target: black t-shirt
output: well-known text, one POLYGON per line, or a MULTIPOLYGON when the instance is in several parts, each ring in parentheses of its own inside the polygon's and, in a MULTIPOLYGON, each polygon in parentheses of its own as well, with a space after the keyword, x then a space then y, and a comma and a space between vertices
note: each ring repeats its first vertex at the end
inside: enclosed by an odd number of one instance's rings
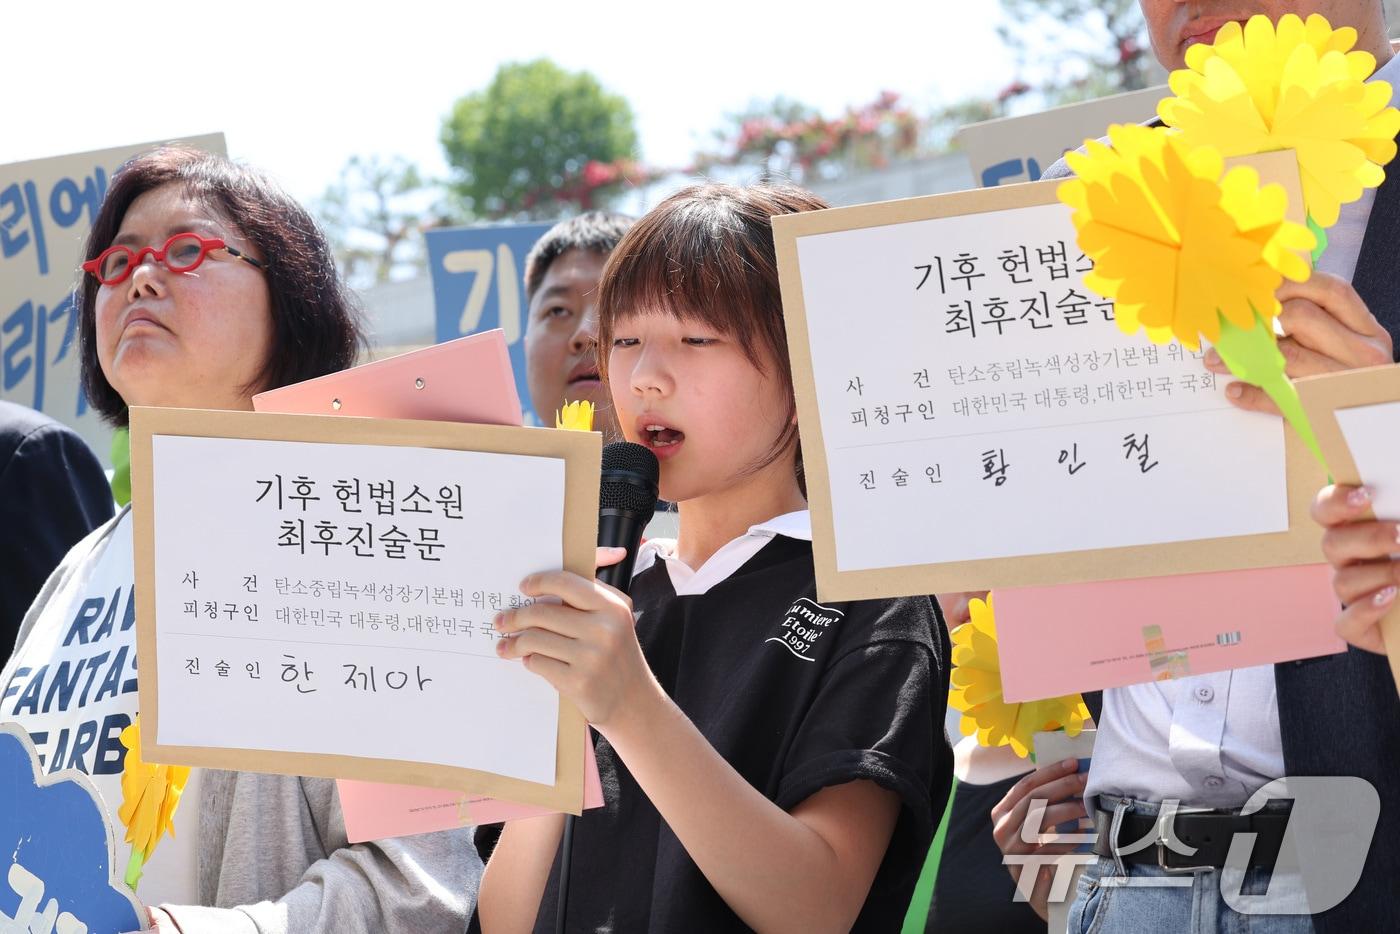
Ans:
MULTIPOLYGON (((899 931, 951 782, 951 751, 942 728, 948 684, 946 627, 928 596, 821 605, 816 601, 811 543, 777 535, 735 573, 703 594, 677 596, 662 560, 634 577, 631 590, 641 648, 661 685, 721 755, 755 787, 787 811, 823 787, 869 778, 900 795, 903 804, 891 842, 854 931, 899 931)), ((737 931, 748 930, 707 881, 604 738, 598 738, 597 755, 606 805, 586 812, 576 825, 567 915, 568 931, 610 932, 737 931)), ((534 930, 555 931, 559 859, 557 854, 534 930)), ((803 883, 818 890, 825 882, 812 878, 803 883)))

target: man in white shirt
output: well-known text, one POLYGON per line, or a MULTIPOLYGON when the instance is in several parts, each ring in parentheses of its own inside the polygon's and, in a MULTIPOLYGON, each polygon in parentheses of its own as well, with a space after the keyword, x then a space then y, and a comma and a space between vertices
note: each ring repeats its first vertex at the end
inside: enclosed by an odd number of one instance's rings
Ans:
MULTIPOLYGON (((1070 918, 1070 930, 1121 931, 1349 931, 1395 929, 1392 899, 1400 860, 1394 840, 1400 797, 1400 745, 1396 693, 1381 657, 1353 649, 1342 655, 1105 690, 1093 763, 1087 779, 1064 766, 1046 765, 1020 783, 992 813, 1003 853, 1057 852, 1025 843, 1021 831, 1031 800, 1049 801, 1046 824, 1086 815, 1096 819, 1100 860, 1084 874, 1070 918), (1287 775, 1357 776, 1379 792, 1381 815, 1360 882, 1341 905, 1316 915, 1240 914, 1221 895, 1220 844, 1242 829, 1257 832, 1256 858, 1244 881, 1244 893, 1261 892, 1288 816, 1231 817, 1261 785, 1287 775), (1197 857, 1188 859, 1150 844, 1134 856, 1125 852, 1152 827, 1162 801, 1220 812, 1195 821, 1197 857), (1133 881, 1127 886, 1109 880, 1126 875, 1133 881)), ((1318 267, 1328 300, 1285 302, 1281 320, 1289 337, 1281 341, 1291 377, 1393 362, 1394 335, 1400 335, 1400 267, 1394 254, 1400 233, 1400 170, 1392 162, 1384 185, 1343 208, 1318 267)), ((1140 0, 1156 55, 1166 68, 1181 68, 1189 45, 1212 41, 1220 26, 1261 13, 1276 21, 1286 13, 1323 14, 1333 25, 1357 28, 1357 48, 1377 56, 1377 79, 1400 88, 1400 57, 1391 57, 1381 0, 1140 0)), ((1236 382, 1226 392, 1234 404, 1257 412, 1276 412, 1259 389, 1236 382)), ((1214 353, 1207 355, 1208 369, 1229 376, 1214 353)), ((1044 175, 1048 179, 1069 174, 1062 162, 1044 175)))

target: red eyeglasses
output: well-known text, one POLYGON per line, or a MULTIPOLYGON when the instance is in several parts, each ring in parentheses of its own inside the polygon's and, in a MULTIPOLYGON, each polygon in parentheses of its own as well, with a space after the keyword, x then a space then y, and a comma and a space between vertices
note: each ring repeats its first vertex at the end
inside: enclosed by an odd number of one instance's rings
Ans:
POLYGON ((194 233, 179 233, 170 237, 161 249, 145 247, 137 251, 123 245, 111 246, 94 259, 83 263, 81 269, 95 276, 103 285, 116 285, 126 280, 148 253, 172 272, 180 273, 190 271, 201 265, 211 251, 220 250, 259 269, 264 269, 263 263, 226 244, 222 239, 202 237, 194 233))

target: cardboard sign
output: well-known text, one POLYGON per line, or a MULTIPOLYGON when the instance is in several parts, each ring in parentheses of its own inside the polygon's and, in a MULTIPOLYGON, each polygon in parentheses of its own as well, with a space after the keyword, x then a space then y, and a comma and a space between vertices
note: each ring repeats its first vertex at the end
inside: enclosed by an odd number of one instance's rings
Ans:
POLYGON ((586 576, 593 573, 600 453, 598 434, 431 422, 137 408, 131 415, 138 643, 144 756, 169 763, 450 788, 579 813, 584 772, 582 717, 542 679, 496 654, 492 620, 497 610, 524 602, 517 585, 529 572, 562 567, 586 576))
MULTIPOLYGON (((383 418, 409 418, 520 426, 523 415, 502 330, 494 329, 254 396, 255 410, 293 414, 329 414, 383 418)), ((338 789, 350 842, 357 842, 415 834, 550 813, 544 809, 479 795, 429 788, 340 779, 338 789)), ((585 741, 584 808, 601 806, 601 788, 592 743, 585 741)))
POLYGON ((98 796, 85 775, 72 769, 44 776, 29 735, 15 724, 0 723, 0 845, 6 855, 0 864, 5 870, 0 882, 0 931, 46 931, 115 934, 146 929, 146 911, 122 880, 114 859, 114 835, 98 796))
MULTIPOLYGON (((1134 578, 1316 562, 1316 532, 1306 515, 1322 474, 1280 419, 1241 412, 1223 398, 1225 382, 1206 371, 1196 353, 1121 333, 1113 319, 1113 306, 1082 284, 1090 262, 1078 251, 1068 209, 1055 199, 1056 183, 1038 183, 777 217, 774 226, 811 505, 819 595, 832 600, 1134 578)), ((1265 178, 1300 187, 1291 152, 1255 159, 1265 178)))
POLYGON ((1088 139, 1100 139, 1110 124, 1142 123, 1155 117, 1157 103, 1170 92, 1164 85, 1079 103, 1066 105, 1038 113, 971 124, 959 130, 955 138, 967 155, 974 179, 983 187, 1039 180, 1043 172, 1060 159, 1066 151, 1079 148, 1088 139))

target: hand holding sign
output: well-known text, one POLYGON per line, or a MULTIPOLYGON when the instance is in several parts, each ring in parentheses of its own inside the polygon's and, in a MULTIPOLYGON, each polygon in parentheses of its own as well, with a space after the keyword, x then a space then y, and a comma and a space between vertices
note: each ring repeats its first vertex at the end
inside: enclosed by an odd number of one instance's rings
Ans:
POLYGON ((137 408, 131 418, 139 634, 144 750, 154 761, 443 787, 576 812, 582 804, 582 718, 546 684, 496 657, 491 613, 524 600, 515 586, 528 572, 550 567, 592 572, 597 511, 599 438, 593 434, 430 422, 137 408), (443 708, 460 712, 447 742, 438 719, 443 708))
MULTIPOLYGON (((605 734, 618 715, 637 708, 638 699, 665 698, 642 653, 636 634, 630 598, 607 585, 562 570, 532 575, 521 583, 521 592, 536 599, 530 606, 502 611, 495 620, 498 632, 514 637, 497 640, 497 652, 502 658, 521 659, 528 670, 541 676, 577 705, 587 720, 605 734), (540 602, 545 597, 556 598, 558 602, 540 602)), ((599 558, 616 564, 620 549, 611 549, 599 558)))
MULTIPOLYGON (((1390 334, 1379 323, 1350 284, 1337 276, 1316 271, 1306 282, 1284 282, 1276 294, 1283 309, 1277 319, 1287 336, 1277 340, 1287 376, 1292 379, 1364 367, 1377 366, 1391 362, 1393 350, 1390 334)), ((1281 414, 1264 390, 1247 383, 1235 383, 1227 388, 1227 396, 1242 409, 1281 414)), ((1204 362, 1207 369, 1222 376, 1232 372, 1215 350, 1207 351, 1204 362)))
POLYGON ((1376 520, 1371 511, 1371 493, 1365 486, 1344 485, 1327 486, 1319 493, 1312 512, 1313 519, 1325 528, 1322 545, 1324 553, 1335 568, 1333 583, 1335 593, 1344 608, 1336 623, 1337 633, 1349 643, 1365 650, 1384 654, 1385 647, 1379 625, 1394 604, 1400 579, 1400 565, 1390 557, 1395 553, 1400 535, 1396 522, 1376 520))
POLYGON ((1392 675, 1400 687, 1400 616, 1396 595, 1400 535, 1396 523, 1400 518, 1400 393, 1400 367, 1389 365, 1329 374, 1299 381, 1298 388, 1332 468, 1337 485, 1323 489, 1313 504, 1312 517, 1325 528, 1322 551, 1334 570, 1333 589, 1345 607, 1336 621, 1337 634, 1359 648, 1388 654, 1392 675))

